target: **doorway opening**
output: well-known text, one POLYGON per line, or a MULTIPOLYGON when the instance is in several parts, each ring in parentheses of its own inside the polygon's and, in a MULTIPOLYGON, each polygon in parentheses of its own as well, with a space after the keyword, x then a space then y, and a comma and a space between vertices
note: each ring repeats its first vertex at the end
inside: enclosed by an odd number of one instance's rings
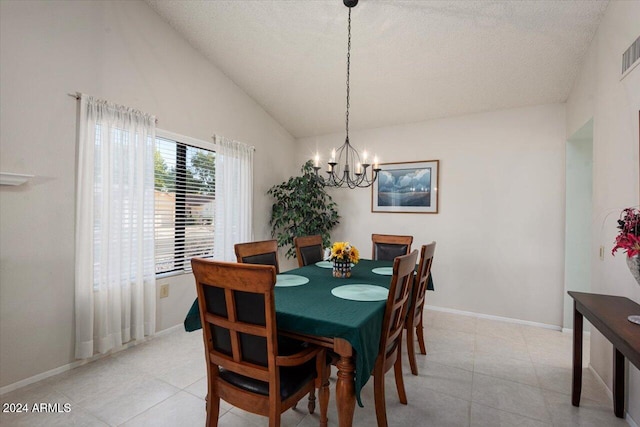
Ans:
POLYGON ((566 143, 566 179, 565 224, 565 265, 563 330, 573 330, 573 299, 567 295, 567 291, 591 292, 592 207, 593 167, 593 119, 591 119, 570 137, 566 143))

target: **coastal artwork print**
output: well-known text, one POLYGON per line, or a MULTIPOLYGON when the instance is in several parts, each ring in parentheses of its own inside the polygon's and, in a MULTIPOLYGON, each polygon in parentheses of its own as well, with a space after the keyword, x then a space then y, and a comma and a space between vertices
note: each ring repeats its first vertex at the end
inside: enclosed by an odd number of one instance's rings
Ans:
POLYGON ((438 213, 438 178, 439 160, 434 160, 426 161, 380 164, 381 170, 372 188, 372 212, 403 213, 438 213))

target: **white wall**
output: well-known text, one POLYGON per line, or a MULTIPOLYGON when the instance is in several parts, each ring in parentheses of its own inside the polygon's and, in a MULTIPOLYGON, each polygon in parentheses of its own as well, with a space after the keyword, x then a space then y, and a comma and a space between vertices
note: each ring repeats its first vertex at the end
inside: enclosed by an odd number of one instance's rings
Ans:
MULTIPOLYGON (((371 213, 370 189, 348 190, 331 190, 339 206, 341 224, 332 235, 333 240, 348 239, 370 258, 371 233, 409 234, 414 236, 414 248, 436 239, 437 244, 433 274, 436 291, 429 294, 427 304, 560 326, 562 322, 564 255, 565 105, 546 105, 471 115, 398 126, 351 132, 350 141, 357 149, 379 154, 382 163, 439 159, 439 214, 405 214, 371 213)), ((326 157, 332 146, 339 146, 344 140, 344 134, 299 139, 298 162, 312 157, 317 150, 326 157)))
MULTIPOLYGON (((214 133, 255 145, 255 212, 253 221, 256 238, 268 238, 268 214, 271 203, 265 195, 266 189, 294 173, 293 138, 258 105, 180 37, 145 3, 134 1, 102 2, 88 1, 26 2, 1 0, 0 5, 0 140, 0 171, 33 174, 37 177, 28 185, 15 188, 0 187, 0 387, 73 362, 74 331, 74 213, 76 102, 66 93, 79 91, 158 115, 160 128, 207 141, 214 133)), ((191 276, 183 276, 160 281, 171 282, 170 297, 158 301, 158 330, 181 323, 195 295, 191 276)))
MULTIPOLYGON (((625 296, 640 303, 640 288, 627 269, 623 255, 612 257, 610 253, 616 233, 616 221, 622 208, 639 205, 638 132, 638 116, 640 108, 640 66, 636 68, 621 81, 621 55, 639 35, 640 2, 610 2, 589 50, 586 61, 567 101, 567 135, 571 134, 592 117, 594 122, 593 212, 591 262, 592 292, 625 296), (605 261, 599 261, 598 249, 601 244, 605 249, 605 261)), ((590 363, 611 388, 612 348, 608 341, 592 328, 590 363)), ((640 422, 640 372, 630 364, 629 373, 628 411, 636 423, 640 422)))

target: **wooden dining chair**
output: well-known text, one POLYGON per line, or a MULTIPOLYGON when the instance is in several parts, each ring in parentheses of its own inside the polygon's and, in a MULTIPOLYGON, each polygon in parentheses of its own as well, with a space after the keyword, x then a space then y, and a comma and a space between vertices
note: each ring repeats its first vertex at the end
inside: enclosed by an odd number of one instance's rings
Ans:
POLYGON ((388 235, 378 234, 372 234, 372 259, 377 260, 382 260, 393 261, 397 256, 406 255, 411 252, 411 245, 413 240, 413 236, 388 235))
POLYGON ((392 278, 386 305, 381 334, 379 352, 375 362, 374 371, 374 393, 376 414, 378 427, 387 427, 387 422, 385 398, 385 374, 394 366, 394 372, 397 391, 401 404, 408 404, 402 374, 402 333, 404 329, 406 314, 408 309, 409 297, 413 282, 414 271, 418 254, 416 250, 407 255, 396 257, 394 261, 392 278))
POLYGON ((221 399, 234 406, 253 413, 269 417, 269 427, 276 427, 280 425, 281 414, 317 387, 320 388, 320 426, 326 426, 329 395, 326 353, 324 348, 289 339, 286 345, 280 344, 276 322, 274 290, 276 275, 275 267, 269 266, 229 263, 193 258, 191 262, 196 284, 203 334, 207 369, 208 391, 206 400, 207 416, 207 426, 217 426, 221 399))
POLYGON ((407 348, 411 371, 413 375, 418 375, 418 371, 415 354, 414 343, 414 330, 417 338, 421 354, 426 355, 426 349, 424 335, 423 314, 425 302, 425 296, 434 256, 436 242, 434 241, 421 247, 419 264, 417 273, 415 276, 413 290, 411 294, 410 302, 405 326, 407 330, 407 348))
POLYGON ((323 240, 321 235, 315 235, 311 236, 294 237, 294 243, 299 267, 301 267, 315 263, 323 260, 324 255, 323 250, 323 240))
POLYGON ((276 274, 279 274, 278 250, 277 241, 275 240, 265 240, 267 241, 262 241, 242 243, 235 244, 234 248, 238 263, 269 265, 275 266, 276 270, 276 274))

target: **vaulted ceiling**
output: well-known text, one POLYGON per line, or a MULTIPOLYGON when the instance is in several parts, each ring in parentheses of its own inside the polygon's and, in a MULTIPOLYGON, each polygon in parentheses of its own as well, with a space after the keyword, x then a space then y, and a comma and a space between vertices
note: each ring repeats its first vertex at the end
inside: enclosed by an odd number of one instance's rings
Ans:
MULTIPOLYGON (((361 0, 352 12, 351 90, 350 129, 371 128, 484 111, 565 101, 609 1, 445 1, 361 0)), ((301 137, 340 132, 345 127, 347 28, 348 10, 340 0, 183 1, 177 0, 145 0, 177 31, 296 137, 301 137)))

